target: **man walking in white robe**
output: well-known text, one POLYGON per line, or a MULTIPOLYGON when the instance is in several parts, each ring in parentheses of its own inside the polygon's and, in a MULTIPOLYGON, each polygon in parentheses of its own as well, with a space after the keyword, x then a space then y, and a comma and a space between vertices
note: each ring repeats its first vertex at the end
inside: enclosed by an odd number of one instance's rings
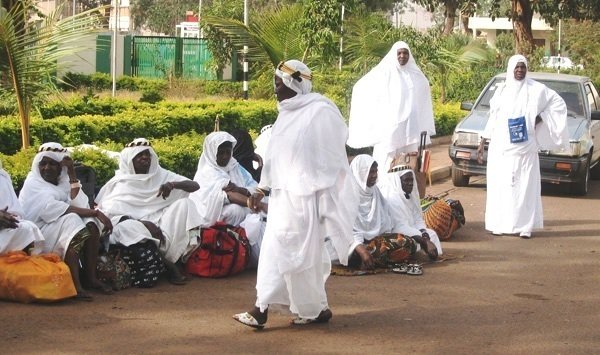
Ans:
POLYGON ((485 229, 490 231, 495 235, 519 233, 522 238, 530 238, 534 229, 543 228, 543 212, 542 208, 540 170, 538 151, 540 148, 557 150, 568 149, 569 140, 567 126, 567 110, 564 100, 554 91, 544 85, 526 77, 527 71, 527 59, 521 55, 515 55, 509 59, 505 84, 497 88, 493 98, 490 102, 490 116, 482 137, 478 151, 478 160, 483 163, 483 152, 485 141, 489 140, 487 167, 487 194, 485 218, 485 229))
POLYGON ((251 311, 234 315, 234 319, 246 325, 261 329, 267 321, 267 310, 275 305, 289 306, 289 310, 298 316, 293 320, 293 324, 304 324, 316 322, 327 322, 332 316, 327 300, 325 283, 330 272, 331 264, 324 242, 326 236, 330 238, 342 264, 347 264, 348 255, 354 247, 352 226, 357 211, 353 210, 358 203, 353 191, 351 174, 345 151, 347 129, 338 108, 321 94, 311 93, 312 82, 311 71, 303 64, 295 59, 279 64, 275 73, 275 90, 278 101, 279 115, 272 129, 272 133, 266 153, 259 188, 251 197, 249 204, 254 210, 266 191, 270 191, 268 219, 257 272, 257 297, 255 306, 251 311))

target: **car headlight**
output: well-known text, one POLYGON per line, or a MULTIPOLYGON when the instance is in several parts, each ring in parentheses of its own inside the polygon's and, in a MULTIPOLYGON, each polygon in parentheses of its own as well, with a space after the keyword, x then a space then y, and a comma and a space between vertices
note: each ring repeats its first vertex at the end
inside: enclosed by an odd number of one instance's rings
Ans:
POLYGON ((479 144, 480 137, 478 133, 466 132, 455 132, 453 136, 453 141, 455 145, 460 146, 468 146, 477 147, 479 144))

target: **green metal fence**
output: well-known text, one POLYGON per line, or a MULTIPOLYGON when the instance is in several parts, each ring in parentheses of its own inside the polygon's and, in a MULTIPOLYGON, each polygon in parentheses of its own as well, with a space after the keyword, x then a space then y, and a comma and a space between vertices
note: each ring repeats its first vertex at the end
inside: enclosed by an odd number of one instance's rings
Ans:
POLYGON ((207 67, 211 57, 205 39, 191 38, 147 36, 134 36, 132 39, 132 63, 131 67, 133 75, 141 77, 164 78, 171 76, 187 79, 216 79, 215 74, 207 67))

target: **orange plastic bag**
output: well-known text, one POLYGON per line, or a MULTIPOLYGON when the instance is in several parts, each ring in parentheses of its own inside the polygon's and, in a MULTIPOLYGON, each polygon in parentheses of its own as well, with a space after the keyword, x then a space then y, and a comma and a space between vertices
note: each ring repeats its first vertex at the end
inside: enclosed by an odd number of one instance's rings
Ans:
POLYGON ((0 255, 0 298, 2 299, 27 303, 36 301, 41 302, 53 302, 72 297, 76 295, 76 290, 74 286, 68 266, 55 254, 49 254, 29 256, 24 252, 20 251, 16 251, 0 255))

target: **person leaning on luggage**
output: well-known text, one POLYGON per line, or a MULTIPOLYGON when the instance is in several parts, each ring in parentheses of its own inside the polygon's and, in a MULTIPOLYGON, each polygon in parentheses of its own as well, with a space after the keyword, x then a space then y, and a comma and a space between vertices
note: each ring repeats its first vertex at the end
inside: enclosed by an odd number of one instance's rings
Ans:
POLYGON ((89 200, 76 177, 73 165, 73 161, 64 147, 58 143, 50 142, 41 145, 32 163, 31 169, 25 181, 19 197, 26 219, 33 221, 40 229, 45 240, 42 246, 42 252, 53 252, 61 256, 69 267, 77 293, 77 299, 91 300, 92 296, 84 289, 79 277, 79 261, 82 256, 86 287, 96 290, 105 294, 113 293, 111 287, 98 280, 96 273, 96 266, 100 242, 100 230, 104 234, 109 234, 112 230, 111 220, 99 210, 89 208, 89 200))

